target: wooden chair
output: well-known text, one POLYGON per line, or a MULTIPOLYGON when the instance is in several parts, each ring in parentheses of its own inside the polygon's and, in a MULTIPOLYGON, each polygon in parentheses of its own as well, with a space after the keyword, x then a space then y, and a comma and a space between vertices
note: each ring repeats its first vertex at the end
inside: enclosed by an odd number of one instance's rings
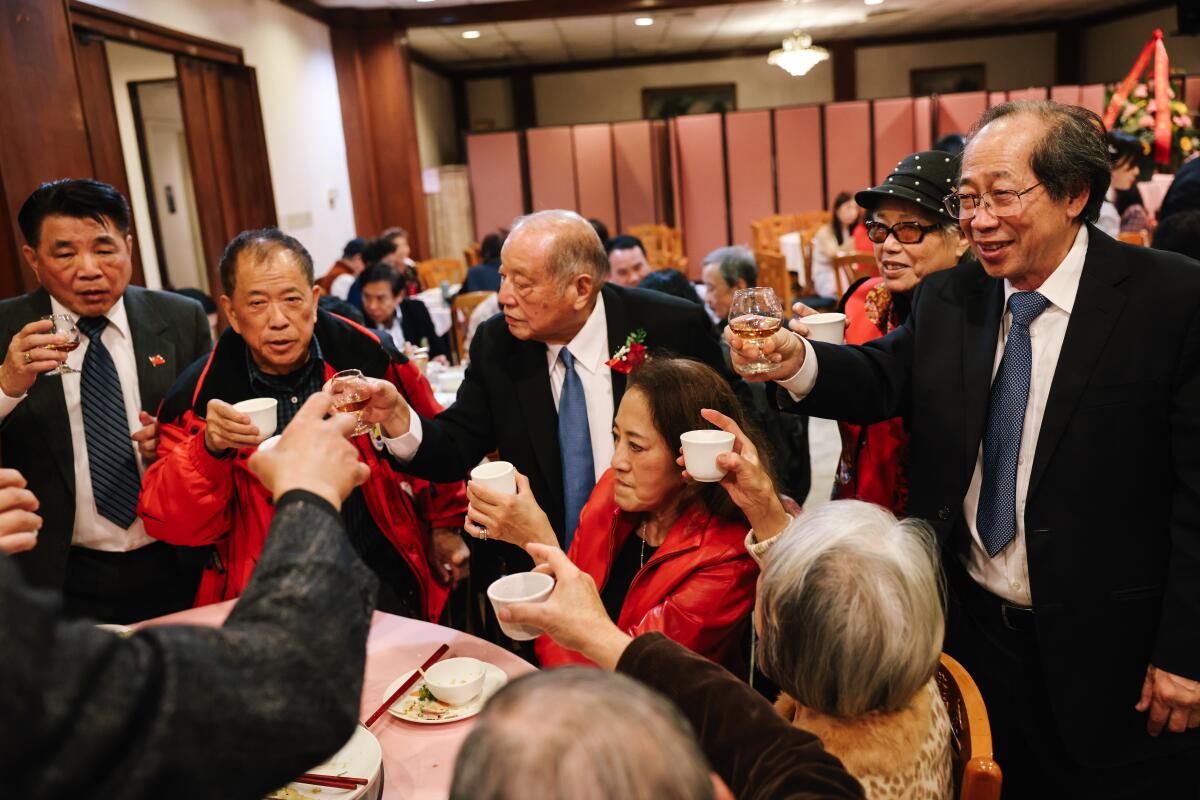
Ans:
POLYGON ((468 269, 473 266, 480 263, 480 243, 476 242, 464 249, 464 262, 468 269))
POLYGON ((861 278, 878 276, 878 269, 873 252, 862 251, 838 252, 833 259, 833 266, 837 284, 837 289, 839 298, 845 293, 850 286, 861 278))
POLYGON ((936 679, 951 722, 953 772, 957 797, 961 800, 999 800, 1001 792, 1002 772, 992 757, 992 745, 988 718, 984 701, 973 679, 959 663, 947 654, 942 653, 936 679))
POLYGON ((812 211, 793 214, 779 214, 767 216, 751 222, 751 234, 752 248, 756 251, 780 251, 779 237, 785 233, 800 232, 811 228, 815 229, 829 220, 832 215, 827 211, 812 211))
POLYGON ((416 270, 421 289, 425 290, 434 287, 438 287, 443 280, 451 284, 461 284, 465 278, 467 268, 460 261, 453 259, 432 259, 416 263, 416 270))
MULTIPOLYGON (((758 271, 757 285, 771 287, 775 292, 784 308, 785 312, 790 312, 793 297, 791 286, 791 277, 786 265, 786 261, 783 255, 776 251, 767 250, 754 253, 758 271)), ((786 314, 790 319, 790 313, 786 314)))
POLYGON ((1149 246, 1150 242, 1150 237, 1148 232, 1144 230, 1142 231, 1123 231, 1119 232, 1117 237, 1119 241, 1130 244, 1142 246, 1149 246))
POLYGON ((496 292, 486 291, 474 291, 476 292, 459 293, 451 302, 452 325, 454 334, 455 349, 460 362, 466 357, 464 343, 472 313, 479 304, 496 294, 496 292))
POLYGON ((795 215, 796 219, 797 230, 815 229, 832 221, 832 211, 819 210, 817 211, 802 212, 795 215))
POLYGON ((629 227, 629 233, 641 241, 646 252, 647 259, 654 269, 673 268, 686 273, 687 260, 683 254, 682 234, 680 230, 663 225, 654 224, 629 227))

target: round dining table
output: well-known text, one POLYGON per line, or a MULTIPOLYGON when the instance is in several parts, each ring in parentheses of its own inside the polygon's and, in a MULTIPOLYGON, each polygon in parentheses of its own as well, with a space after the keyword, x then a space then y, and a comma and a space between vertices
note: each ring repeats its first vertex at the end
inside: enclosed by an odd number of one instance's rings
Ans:
MULTIPOLYGON (((535 669, 531 664, 499 646, 460 631, 433 624, 380 612, 374 612, 367 642, 365 675, 360 703, 360 719, 364 721, 383 703, 387 687, 399 677, 418 667, 443 643, 450 645, 445 657, 470 656, 502 668, 510 680, 535 669)), ((448 797, 456 755, 475 720, 469 719, 435 725, 411 723, 385 713, 371 728, 382 748, 384 777, 383 800, 444 800, 448 797)), ((236 600, 191 609, 140 623, 134 627, 180 624, 214 627, 222 626, 236 600)))

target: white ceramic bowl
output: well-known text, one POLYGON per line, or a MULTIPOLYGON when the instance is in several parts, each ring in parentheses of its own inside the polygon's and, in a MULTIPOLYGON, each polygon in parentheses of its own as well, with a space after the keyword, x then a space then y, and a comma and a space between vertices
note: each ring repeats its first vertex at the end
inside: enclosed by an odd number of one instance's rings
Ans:
POLYGON ((236 410, 250 417, 252 423, 258 430, 260 437, 265 438, 272 436, 276 432, 277 424, 277 409, 278 401, 273 398, 260 397, 241 401, 232 405, 236 410))
POLYGON ((471 657, 456 657, 437 662, 425 671, 425 684, 437 699, 450 705, 463 705, 478 695, 482 689, 486 671, 484 663, 471 657))

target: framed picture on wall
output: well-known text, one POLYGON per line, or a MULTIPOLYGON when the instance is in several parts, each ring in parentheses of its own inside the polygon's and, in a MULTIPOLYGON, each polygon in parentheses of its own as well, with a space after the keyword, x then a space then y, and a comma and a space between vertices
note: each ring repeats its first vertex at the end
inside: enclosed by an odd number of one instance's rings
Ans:
POLYGON ((732 111, 736 110, 736 83, 644 88, 642 92, 644 118, 655 119, 664 119, 681 115, 732 111))
POLYGON ((944 94, 985 90, 986 86, 985 64, 973 64, 910 70, 911 96, 918 97, 936 94, 944 94))

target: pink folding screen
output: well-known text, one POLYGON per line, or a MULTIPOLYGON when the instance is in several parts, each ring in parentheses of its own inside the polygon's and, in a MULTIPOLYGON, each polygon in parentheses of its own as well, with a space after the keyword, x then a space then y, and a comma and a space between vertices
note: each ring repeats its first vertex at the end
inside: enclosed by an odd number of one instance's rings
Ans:
POLYGON ((526 133, 526 140, 531 198, 533 210, 558 209, 578 209, 578 198, 576 186, 572 135, 570 127, 528 129, 526 133))
POLYGON ((825 105, 825 137, 826 207, 832 207, 834 197, 841 191, 855 192, 873 185, 871 173, 871 146, 870 103, 866 101, 854 101, 825 105))
POLYGON ((1055 86, 1050 89, 1050 99, 1056 102, 1073 105, 1078 105, 1080 100, 1080 88, 1077 84, 1067 86, 1055 86))
POLYGON ((612 130, 609 124, 576 125, 572 130, 574 145, 575 173, 577 182, 578 210, 583 216, 601 219, 612 232, 619 228, 616 210, 615 181, 612 130))
POLYGON ((468 172, 474 212, 475 232, 477 241, 497 229, 510 227, 514 219, 525 212, 524 205, 519 133, 515 132, 472 134, 467 137, 468 172))
POLYGON ((915 144, 914 127, 914 104, 911 97, 874 101, 873 141, 875 158, 875 184, 882 183, 886 177, 904 157, 918 150, 915 144))
POLYGON ((1102 84, 1080 86, 1080 94, 1079 105, 1101 115, 1104 113, 1106 102, 1106 87, 1102 84))
POLYGON ((1185 81, 1185 90, 1184 99, 1189 109, 1194 110, 1200 108, 1200 76, 1188 76, 1185 81))
POLYGON ((988 96, 986 92, 963 93, 942 95, 937 98, 938 105, 937 138, 950 133, 967 134, 988 106, 988 96))
POLYGON ((1007 93, 1002 91, 994 91, 988 93, 988 108, 994 107, 1003 103, 1009 99, 1007 93))
POLYGON ((650 224, 656 222, 655 161, 653 149, 654 143, 650 121, 641 120, 612 124, 612 132, 615 162, 616 192, 620 229, 625 230, 634 225, 650 224))
POLYGON ((931 122, 932 102, 930 97, 920 97, 914 99, 914 150, 931 150, 933 141, 931 122))
POLYGON ((728 244, 728 209, 725 197, 725 168, 723 154, 722 118, 720 114, 704 114, 679 117, 672 120, 676 157, 673 161, 675 180, 679 190, 676 196, 676 224, 681 220, 689 274, 699 279, 702 259, 711 250, 728 244))
POLYGON ((1020 90, 1008 91, 1008 98, 1010 101, 1031 100, 1039 101, 1047 99, 1047 89, 1044 87, 1033 87, 1020 90))
POLYGON ((776 173, 779 213, 797 213, 825 208, 822 188, 824 171, 822 156, 821 112, 818 106, 777 109, 774 113, 776 173))
POLYGON ((727 163, 729 174, 730 220, 733 242, 746 244, 752 241, 750 227, 752 221, 775 213, 774 178, 772 163, 772 148, 771 113, 767 111, 728 113, 725 119, 725 132, 727 163))

